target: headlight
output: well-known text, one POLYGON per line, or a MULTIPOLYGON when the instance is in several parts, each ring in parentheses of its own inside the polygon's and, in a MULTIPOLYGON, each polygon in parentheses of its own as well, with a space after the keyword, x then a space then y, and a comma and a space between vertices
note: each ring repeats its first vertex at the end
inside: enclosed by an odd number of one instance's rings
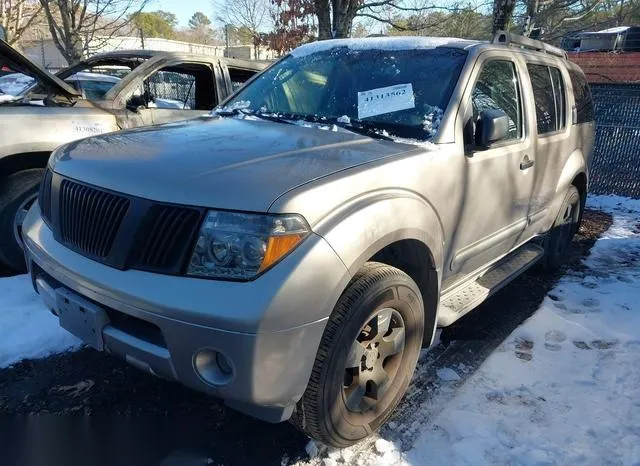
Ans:
POLYGON ((187 275, 214 278, 244 280, 250 279, 274 265, 297 246, 310 232, 309 226, 300 215, 263 215, 209 210, 201 227, 187 271, 187 275))

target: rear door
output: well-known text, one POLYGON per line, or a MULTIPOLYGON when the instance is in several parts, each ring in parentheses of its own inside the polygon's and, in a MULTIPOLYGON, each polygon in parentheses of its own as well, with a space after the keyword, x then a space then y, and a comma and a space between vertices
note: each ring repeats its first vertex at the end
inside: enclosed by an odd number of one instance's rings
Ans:
POLYGON ((528 208, 533 188, 533 165, 535 158, 532 148, 529 114, 531 110, 523 97, 522 68, 523 64, 508 52, 491 51, 481 54, 463 98, 463 119, 465 142, 465 167, 460 182, 464 184, 464 200, 458 228, 454 233, 452 247, 455 252, 451 262, 451 272, 466 275, 506 254, 522 241, 527 222, 528 208), (482 110, 497 109, 504 111, 509 119, 509 131, 506 138, 486 148, 476 146, 474 135, 476 124, 482 110))
POLYGON ((536 151, 534 191, 532 197, 529 229, 533 235, 543 227, 547 217, 547 210, 554 197, 558 181, 563 168, 568 158, 575 148, 570 136, 568 121, 570 114, 567 103, 566 79, 560 67, 553 60, 533 57, 527 59, 527 72, 531 85, 532 99, 535 106, 536 123, 534 129, 536 136, 535 141, 536 151))

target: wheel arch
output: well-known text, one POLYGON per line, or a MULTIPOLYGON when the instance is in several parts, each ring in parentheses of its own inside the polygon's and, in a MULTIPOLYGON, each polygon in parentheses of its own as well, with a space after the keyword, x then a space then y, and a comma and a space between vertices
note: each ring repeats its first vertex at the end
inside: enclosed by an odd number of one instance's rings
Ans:
POLYGON ((4 178, 20 171, 35 168, 46 168, 51 151, 34 151, 32 152, 25 152, 13 154, 0 158, 0 178, 4 178))
POLYGON ((424 306, 425 330, 423 341, 425 347, 431 345, 437 321, 437 312, 439 301, 439 276, 433 254, 427 245, 417 239, 404 239, 389 244, 374 254, 369 260, 386 264, 404 272, 415 282, 420 290, 424 306))
POLYGON ((331 220, 317 225, 314 231, 326 240, 344 263, 352 277, 369 261, 377 261, 400 269, 412 278, 421 290, 425 313, 425 344, 430 344, 435 333, 443 257, 444 233, 441 221, 435 210, 425 199, 408 192, 395 191, 391 193, 379 193, 366 199, 360 199, 342 212, 332 216, 331 220))

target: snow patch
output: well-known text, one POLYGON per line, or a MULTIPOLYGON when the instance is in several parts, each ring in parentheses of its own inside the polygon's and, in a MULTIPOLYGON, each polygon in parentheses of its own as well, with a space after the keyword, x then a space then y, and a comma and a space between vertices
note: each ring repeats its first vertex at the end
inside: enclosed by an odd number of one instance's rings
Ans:
POLYGON ((423 128, 429 137, 433 137, 437 132, 441 124, 444 113, 442 109, 438 107, 433 107, 425 116, 423 122, 423 128))
POLYGON ((23 359, 32 359, 46 357, 56 353, 79 348, 81 344, 80 340, 59 327, 58 320, 43 304, 38 294, 34 292, 30 277, 26 275, 10 277, 0 279, 0 296, 2 296, 2 305, 0 305, 0 368, 7 367, 23 359))
POLYGON ((383 37, 348 39, 338 39, 319 41, 305 44, 293 50, 290 54, 295 57, 304 57, 313 54, 323 52, 337 48, 345 47, 352 51, 369 50, 386 50, 384 51, 426 49, 427 50, 445 46, 461 48, 465 48, 479 43, 478 41, 466 40, 456 38, 436 37, 419 37, 383 37))
POLYGON ((318 456, 319 452, 318 446, 314 440, 310 440, 307 444, 305 448, 305 450, 311 460, 318 456))
POLYGON ((375 442, 374 446, 377 453, 383 455, 393 450, 393 443, 381 438, 380 438, 375 441, 375 442))
POLYGON ((446 368, 441 368, 436 371, 437 376, 440 380, 449 382, 462 380, 461 378, 455 370, 451 368, 445 367, 446 368))
POLYGON ((413 448, 405 454, 410 464, 637 464, 640 459, 640 433, 637 421, 640 417, 640 319, 640 226, 640 202, 617 197, 589 197, 588 207, 606 209, 614 215, 614 224, 596 243, 581 269, 568 271, 542 303, 538 311, 507 338, 500 350, 493 353, 438 415, 422 428, 413 448))

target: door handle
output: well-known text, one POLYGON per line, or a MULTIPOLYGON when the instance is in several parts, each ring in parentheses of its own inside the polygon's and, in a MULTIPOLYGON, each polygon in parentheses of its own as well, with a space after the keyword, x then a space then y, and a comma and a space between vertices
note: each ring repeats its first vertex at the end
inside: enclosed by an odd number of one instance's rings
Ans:
POLYGON ((524 159, 520 162, 520 170, 525 170, 533 166, 534 164, 534 160, 530 159, 528 155, 525 155, 524 159))

